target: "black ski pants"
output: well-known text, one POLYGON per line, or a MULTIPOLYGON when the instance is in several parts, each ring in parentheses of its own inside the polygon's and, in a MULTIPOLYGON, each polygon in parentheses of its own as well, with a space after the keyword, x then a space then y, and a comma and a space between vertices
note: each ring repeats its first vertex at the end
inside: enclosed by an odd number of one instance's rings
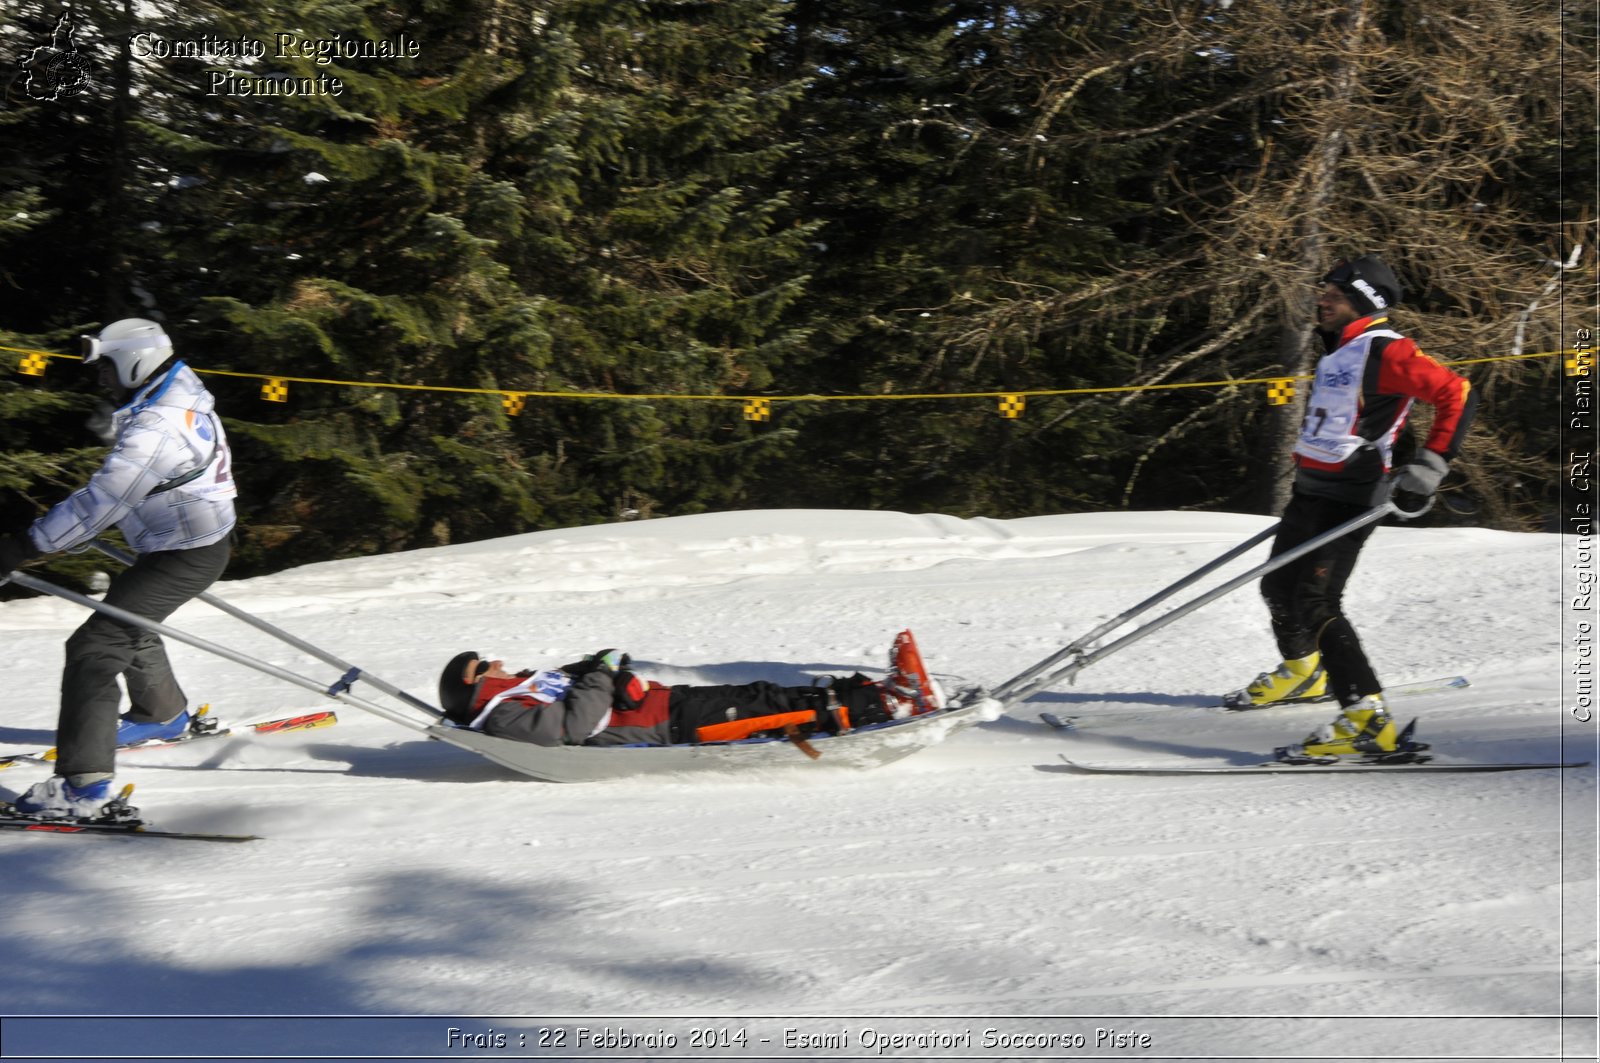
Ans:
POLYGON ((826 688, 800 687, 783 687, 769 681, 756 681, 741 685, 673 686, 670 703, 671 730, 674 742, 689 743, 697 741, 697 732, 702 727, 826 706, 826 688))
MULTIPOLYGON (((1330 689, 1343 706, 1353 704, 1366 695, 1380 693, 1382 689, 1353 628, 1342 612, 1342 597, 1361 550, 1376 525, 1370 523, 1264 576, 1261 585, 1279 650, 1285 660, 1299 659, 1320 650, 1330 689)), ((1273 545, 1274 557, 1367 512, 1371 507, 1295 492, 1286 508, 1273 545)))
MULTIPOLYGON (((120 691, 118 677, 125 681, 132 706, 127 716, 138 722, 166 722, 187 708, 186 698, 174 676, 161 639, 153 633, 95 612, 67 641, 58 724, 56 774, 64 776, 114 772, 120 691)), ((226 540, 198 548, 144 554, 111 581, 104 602, 158 623, 205 590, 222 574, 232 550, 226 540)))

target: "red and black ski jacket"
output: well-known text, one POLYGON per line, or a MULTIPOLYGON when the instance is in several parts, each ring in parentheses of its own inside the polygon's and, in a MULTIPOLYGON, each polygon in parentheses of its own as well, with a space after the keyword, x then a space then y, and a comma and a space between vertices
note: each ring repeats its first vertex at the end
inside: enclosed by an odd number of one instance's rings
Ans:
POLYGON ((1433 425, 1423 446, 1450 461, 1459 453, 1478 400, 1468 381, 1422 352, 1412 340, 1390 329, 1387 316, 1381 313, 1354 321, 1337 336, 1319 332, 1329 350, 1318 364, 1302 430, 1294 452, 1297 469, 1295 488, 1301 493, 1358 503, 1370 501, 1375 483, 1393 467, 1395 443, 1415 401, 1420 401, 1434 408, 1433 425))

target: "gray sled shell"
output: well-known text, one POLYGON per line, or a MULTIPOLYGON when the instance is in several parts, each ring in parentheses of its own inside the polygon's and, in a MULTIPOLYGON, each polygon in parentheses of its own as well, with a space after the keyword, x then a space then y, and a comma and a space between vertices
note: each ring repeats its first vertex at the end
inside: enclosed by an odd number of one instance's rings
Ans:
POLYGON ((432 726, 426 731, 432 738, 471 751, 508 768, 541 781, 571 783, 600 781, 644 775, 720 772, 742 774, 753 768, 874 768, 897 760, 935 744, 971 724, 999 717, 1000 704, 980 694, 939 711, 834 735, 815 735, 806 739, 821 755, 813 761, 785 739, 750 739, 733 742, 664 746, 542 746, 485 735, 462 727, 432 726))

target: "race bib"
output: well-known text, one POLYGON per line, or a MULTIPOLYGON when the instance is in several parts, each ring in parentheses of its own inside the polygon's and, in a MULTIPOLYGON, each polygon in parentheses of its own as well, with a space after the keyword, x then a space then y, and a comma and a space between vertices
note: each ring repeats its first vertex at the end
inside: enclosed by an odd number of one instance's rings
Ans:
POLYGON ((205 466, 196 474, 192 472, 179 477, 168 489, 181 490, 188 495, 220 500, 236 497, 238 488, 231 474, 231 455, 220 420, 215 414, 165 408, 157 408, 165 423, 175 430, 191 450, 202 457, 209 456, 205 466))

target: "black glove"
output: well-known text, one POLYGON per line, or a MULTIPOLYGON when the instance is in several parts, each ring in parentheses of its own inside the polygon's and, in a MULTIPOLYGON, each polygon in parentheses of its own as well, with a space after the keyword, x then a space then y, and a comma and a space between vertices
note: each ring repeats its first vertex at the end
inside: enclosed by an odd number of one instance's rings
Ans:
POLYGON ((1400 469, 1395 478, 1391 499, 1404 515, 1416 515, 1426 508, 1448 470, 1448 461, 1440 454, 1427 450, 1421 450, 1414 461, 1400 469))
POLYGON ((41 552, 35 547, 27 530, 0 536, 0 575, 8 574, 34 558, 40 556, 41 552))
POLYGON ((626 654, 614 649, 608 648, 591 654, 586 660, 595 668, 614 674, 622 668, 631 663, 631 658, 626 654))
POLYGON ((631 658, 627 654, 608 648, 591 654, 577 662, 561 666, 560 670, 576 678, 596 670, 601 670, 614 674, 631 663, 631 658))

